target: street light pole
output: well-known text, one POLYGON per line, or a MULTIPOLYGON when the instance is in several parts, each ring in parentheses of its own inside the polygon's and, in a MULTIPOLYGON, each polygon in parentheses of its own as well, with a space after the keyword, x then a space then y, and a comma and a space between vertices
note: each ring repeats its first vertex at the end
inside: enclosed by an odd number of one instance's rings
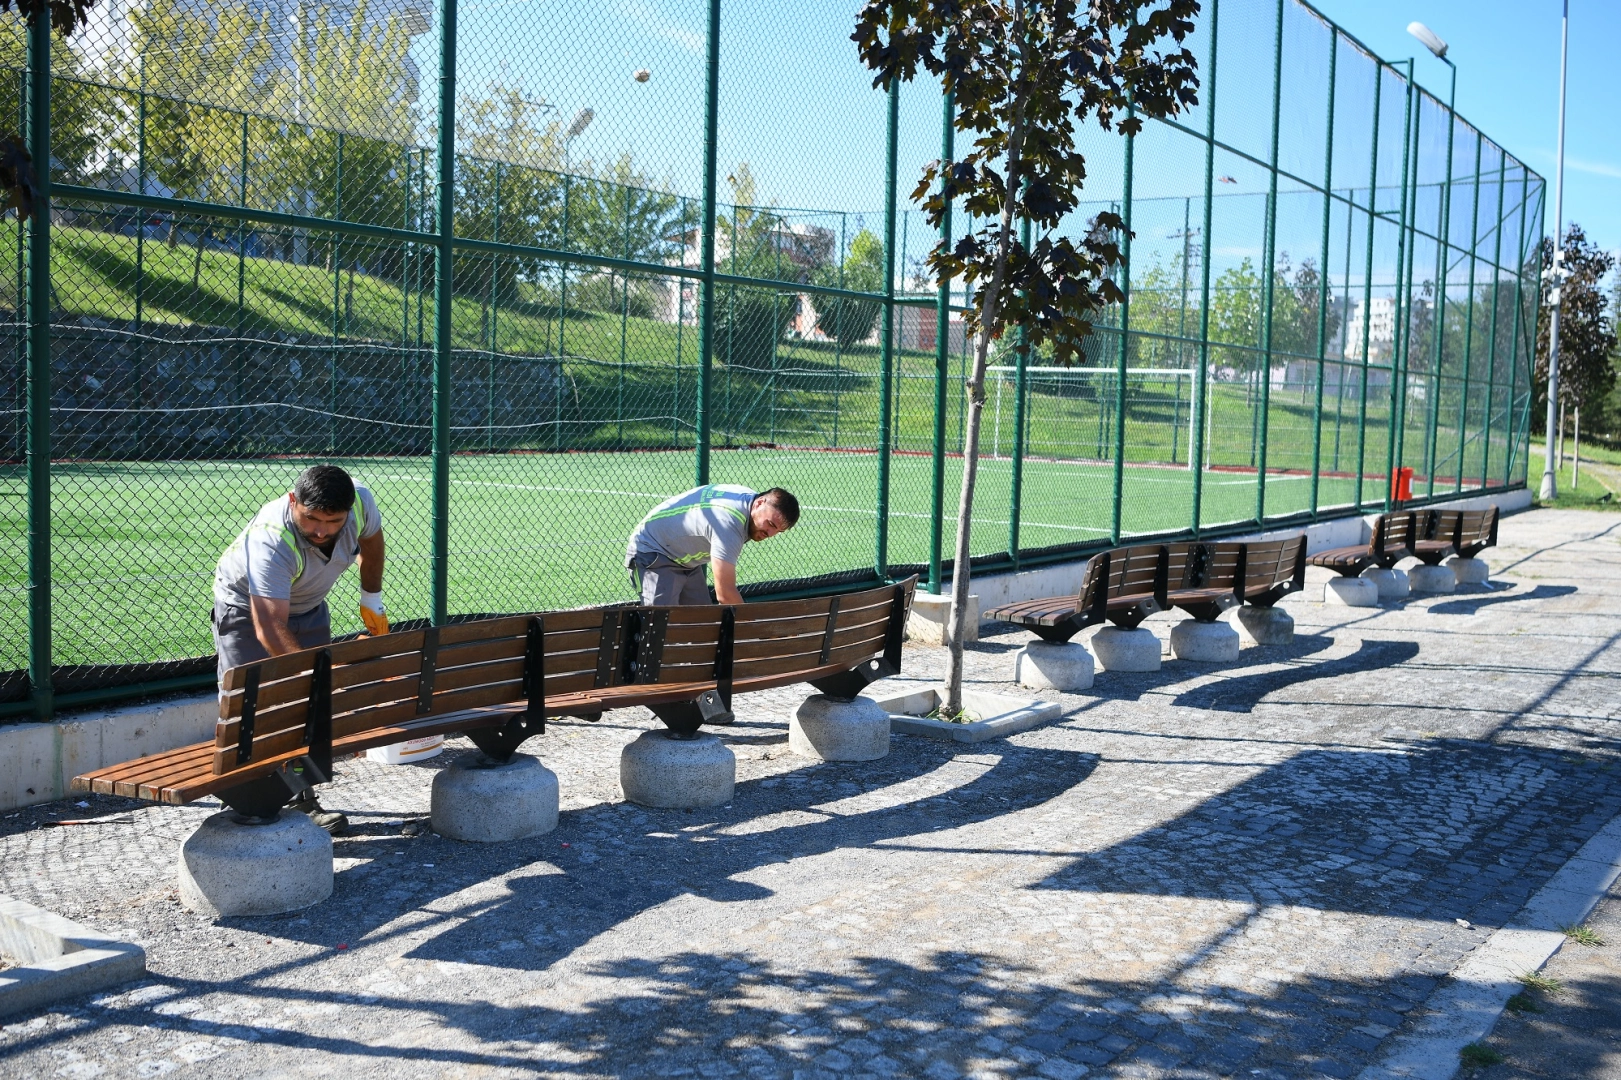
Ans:
MULTIPOLYGON (((1455 103, 1457 79, 1457 68, 1447 56, 1449 46, 1424 24, 1416 21, 1409 24, 1407 31, 1419 40, 1440 60, 1448 66, 1451 73, 1447 123, 1446 173, 1440 210, 1439 237, 1436 272, 1436 291, 1432 335, 1433 341, 1432 384, 1430 388, 1430 415, 1426 437, 1426 454, 1427 494, 1434 494, 1442 361, 1443 357, 1446 304, 1446 273, 1449 251, 1454 138, 1456 123, 1455 103)), ((1457 466, 1462 476, 1462 457, 1461 452, 1457 466)))
POLYGON ((1565 275, 1563 264, 1562 235, 1562 207, 1566 93, 1566 64, 1568 53, 1568 0, 1564 0, 1562 7, 1560 92, 1556 168, 1555 222, 1553 264, 1546 276, 1551 283, 1550 304, 1548 401, 1545 428, 1545 467, 1540 490, 1540 499, 1545 502, 1552 502, 1557 495, 1555 447, 1557 415, 1561 289, 1565 275))

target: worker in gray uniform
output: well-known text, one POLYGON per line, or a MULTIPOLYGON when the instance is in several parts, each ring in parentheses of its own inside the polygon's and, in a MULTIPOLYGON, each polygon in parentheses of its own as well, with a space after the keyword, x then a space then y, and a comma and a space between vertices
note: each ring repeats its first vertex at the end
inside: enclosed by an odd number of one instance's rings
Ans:
POLYGON ((742 486, 711 484, 689 490, 658 505, 639 523, 629 539, 626 558, 632 584, 644 605, 743 604, 736 582, 736 564, 745 542, 765 540, 794 526, 799 518, 799 501, 789 492, 777 486, 759 493, 742 486), (705 566, 713 568, 714 601, 705 580, 705 566))
MULTIPOLYGON (((317 464, 300 473, 291 492, 264 505, 221 557, 214 576, 212 622, 220 680, 229 669, 271 657, 331 643, 331 628, 327 594, 350 565, 358 565, 361 590, 360 613, 367 632, 373 636, 390 632, 381 593, 385 551, 380 514, 370 490, 356 486, 343 468, 317 464)), ((332 834, 339 835, 348 825, 345 815, 323 810, 309 788, 290 804, 332 834)))

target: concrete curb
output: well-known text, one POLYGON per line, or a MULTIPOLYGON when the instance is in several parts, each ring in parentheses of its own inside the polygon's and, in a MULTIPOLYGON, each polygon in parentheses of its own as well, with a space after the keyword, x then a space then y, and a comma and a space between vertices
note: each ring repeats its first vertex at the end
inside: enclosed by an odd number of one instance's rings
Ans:
POLYGON ((1509 998, 1521 989, 1520 976, 1538 970, 1566 941, 1561 928, 1582 922, 1621 874, 1621 817, 1617 817, 1590 839, 1511 921, 1465 958, 1425 1005, 1429 1013, 1416 1023, 1412 1032, 1394 1038, 1381 1061, 1361 1071, 1357 1080, 1450 1080, 1460 1068, 1459 1050, 1491 1033, 1509 998))
POLYGON ((1061 703, 969 690, 963 690, 964 709, 984 715, 984 719, 967 723, 952 723, 918 715, 939 706, 942 692, 931 689, 877 701, 878 706, 888 712, 892 731, 963 743, 975 743, 987 741, 1030 729, 1057 718, 1063 713, 1061 703))
POLYGON ((48 911, 9 897, 0 896, 0 948, 20 964, 0 972, 0 1016, 5 1016, 140 978, 147 971, 144 949, 93 930, 48 911))

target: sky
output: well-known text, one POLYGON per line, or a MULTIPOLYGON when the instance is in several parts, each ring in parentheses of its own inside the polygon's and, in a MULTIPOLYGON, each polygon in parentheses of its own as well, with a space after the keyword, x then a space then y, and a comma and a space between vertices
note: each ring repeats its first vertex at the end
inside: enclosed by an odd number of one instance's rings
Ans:
MULTIPOLYGON (((1552 188, 1555 176, 1559 94, 1561 4, 1555 0, 1315 0, 1320 11, 1388 60, 1417 56, 1417 80, 1442 97, 1447 93, 1450 72, 1405 31, 1410 21, 1422 21, 1450 45, 1448 57, 1458 67, 1457 110, 1549 181, 1545 233, 1554 232, 1552 188)), ((1621 0, 1569 0, 1570 15, 1563 218, 1580 224, 1598 245, 1621 256, 1621 86, 1616 65, 1621 59, 1621 0)))
MULTIPOLYGON (((694 197, 701 191, 705 0, 462 0, 458 81, 465 93, 500 80, 547 104, 563 124, 590 108, 593 118, 573 143, 573 158, 601 162, 629 153, 656 184, 694 197)), ((726 0, 722 7, 719 137, 722 201, 747 163, 757 203, 814 208, 804 219, 846 235, 882 223, 884 101, 863 71, 849 38, 858 0, 726 0)), ((1417 80, 1444 100, 1450 72, 1404 30, 1416 18, 1447 40, 1458 68, 1458 113, 1553 184, 1557 125, 1560 9, 1557 0, 1317 0, 1319 10, 1388 61, 1417 57, 1417 80)), ((1621 94, 1614 79, 1617 42, 1621 42, 1621 0, 1571 0, 1572 18, 1564 212, 1604 248, 1621 252, 1621 94)), ((1230 0, 1237 26, 1255 29, 1235 43, 1223 35, 1222 96, 1217 107, 1218 135, 1263 156, 1269 109, 1233 110, 1233 101, 1270 99, 1270 5, 1260 0, 1230 0)), ((1139 141, 1137 194, 1161 200, 1138 208, 1160 241, 1183 228, 1183 202, 1202 185, 1202 150, 1186 140, 1139 141)), ((900 181, 904 197, 925 164, 939 155, 940 91, 921 82, 902 89, 900 181)), ((1311 60, 1295 60, 1297 74, 1284 102, 1286 146, 1316 148, 1321 115, 1311 60)), ((1093 136, 1090 199, 1118 198, 1119 146, 1093 136)), ((1236 197, 1264 192, 1265 176, 1240 159, 1222 158, 1217 169, 1234 180, 1222 193, 1236 197)), ((430 111, 437 34, 416 42, 430 111)), ((929 244, 920 221, 903 222, 908 258, 929 244)), ((1307 221, 1284 246, 1301 249, 1318 228, 1307 221)), ((1554 231, 1552 193, 1545 203, 1545 233, 1554 231)), ((1251 236, 1230 253, 1237 259, 1259 243, 1251 236)), ((1304 160, 1289 166, 1313 176, 1320 166, 1304 160)), ((1315 48, 1309 36, 1290 39, 1288 48, 1315 48)), ((1336 171, 1336 187, 1356 180, 1336 171)))

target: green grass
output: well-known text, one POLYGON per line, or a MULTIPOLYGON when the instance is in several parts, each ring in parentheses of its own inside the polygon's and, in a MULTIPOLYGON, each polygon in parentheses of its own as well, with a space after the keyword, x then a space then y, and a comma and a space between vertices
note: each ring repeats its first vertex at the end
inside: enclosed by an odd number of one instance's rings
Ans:
MULTIPOLYGON (((1613 467, 1600 466, 1598 470, 1591 468, 1585 459, 1589 456, 1588 448, 1583 447, 1583 464, 1579 470, 1569 460, 1556 474, 1558 495, 1552 505, 1558 508, 1600 510, 1621 510, 1621 493, 1612 489, 1611 484, 1617 484, 1621 474, 1613 467), (1610 477, 1610 484, 1606 484, 1605 477, 1610 477)), ((1534 493, 1539 488, 1545 452, 1543 445, 1531 444, 1529 457, 1532 467, 1529 482, 1534 493)), ((1547 505, 1539 499, 1537 505, 1547 505)))
POLYGON ((1505 1059, 1501 1053, 1482 1043, 1477 1042, 1466 1045, 1460 1050, 1459 1054, 1462 1065, 1472 1068, 1481 1068, 1502 1063, 1505 1059))
MULTIPOLYGON (((57 663, 125 663, 207 654, 211 572, 219 555, 259 506, 286 491, 302 462, 275 461, 58 464, 54 471, 52 537, 57 663)), ((450 608, 459 613, 541 609, 631 598, 623 567, 624 543, 635 523, 653 504, 693 483, 690 452, 457 455, 451 474, 450 608)), ((872 567, 876 552, 877 455, 740 449, 713 453, 712 480, 764 487, 780 483, 799 493, 805 512, 796 530, 744 553, 739 577, 756 582, 872 567)), ((377 494, 389 547, 386 596, 397 619, 428 615, 429 464, 420 456, 338 459, 377 494)), ((1030 460, 1026 465, 1020 544, 1029 547, 1099 540, 1111 532, 1113 470, 1106 466, 1030 460)), ((0 599, 0 666, 23 666, 25 654, 25 530, 22 472, 13 465, 3 476, 4 515, 0 525, 6 571, 0 599)), ((922 455, 896 455, 892 459, 889 558, 894 564, 928 561, 931 460, 922 455)), ((1187 527, 1192 477, 1186 469, 1131 468, 1124 477, 1125 532, 1165 531, 1187 527)), ((980 468, 973 547, 978 554, 1007 549, 1012 464, 988 459, 980 468)), ((1255 476, 1211 471, 1205 476, 1205 523, 1242 520, 1253 513, 1255 476)), ((332 597, 337 631, 358 630, 356 580, 349 574, 332 597)), ((945 554, 952 551, 951 510, 960 481, 960 461, 948 460, 945 554)), ((1350 481, 1324 479, 1324 502, 1350 499, 1350 481)), ((1309 477, 1272 477, 1268 486, 1286 490, 1309 486, 1309 477)))

